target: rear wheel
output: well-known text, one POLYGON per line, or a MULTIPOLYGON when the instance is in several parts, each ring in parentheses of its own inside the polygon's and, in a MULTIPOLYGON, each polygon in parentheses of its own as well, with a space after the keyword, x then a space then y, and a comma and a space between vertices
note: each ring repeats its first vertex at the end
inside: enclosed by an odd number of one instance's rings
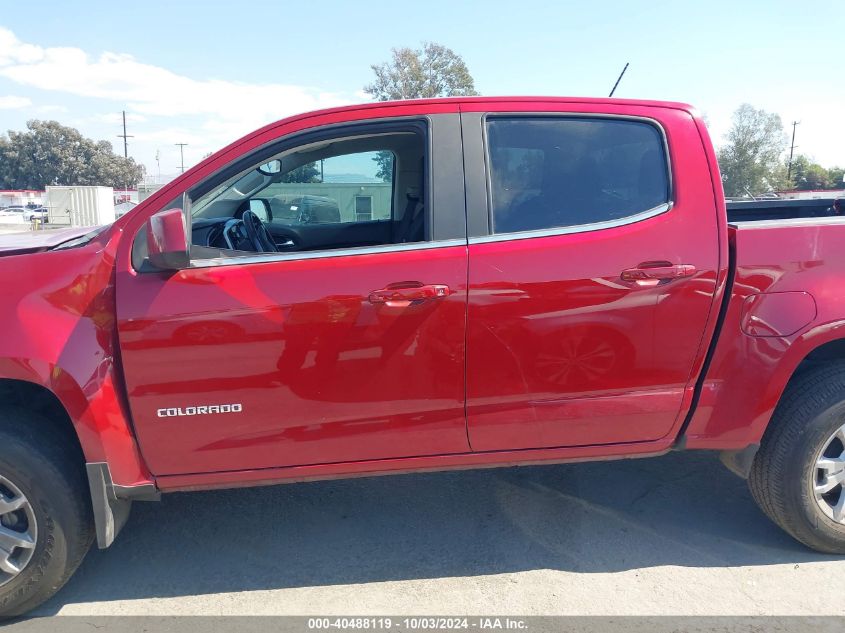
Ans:
POLYGON ((44 602, 62 587, 81 562, 94 539, 94 529, 83 463, 77 446, 67 446, 51 431, 52 427, 36 415, 19 409, 0 411, 0 617, 20 615, 44 602))
POLYGON ((763 510, 774 522, 799 541, 818 551, 829 553, 845 553, 845 363, 832 363, 806 371, 791 382, 779 404, 753 463, 749 479, 752 495, 763 510))

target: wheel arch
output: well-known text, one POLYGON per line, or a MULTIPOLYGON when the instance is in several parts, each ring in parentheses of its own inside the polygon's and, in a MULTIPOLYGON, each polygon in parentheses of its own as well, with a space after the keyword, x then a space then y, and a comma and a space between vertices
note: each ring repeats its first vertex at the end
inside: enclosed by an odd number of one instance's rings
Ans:
POLYGON ((704 382, 700 400, 682 437, 682 443, 685 448, 727 451, 744 451, 760 442, 768 428, 774 412, 791 382, 807 368, 821 363, 845 360, 845 319, 812 326, 790 337, 752 337, 738 332, 734 334, 724 333, 713 364, 704 382))
POLYGON ((7 402, 7 397, 20 406, 41 412, 50 422, 52 430, 66 434, 78 449, 85 463, 108 463, 115 484, 128 487, 148 485, 154 483, 136 444, 130 421, 124 412, 123 397, 117 390, 113 377, 111 360, 101 376, 93 376, 84 387, 78 383, 70 372, 52 363, 30 359, 0 358, 0 402, 7 402))
POLYGON ((39 420, 44 419, 45 429, 38 429, 54 433, 63 439, 66 447, 75 452, 81 463, 86 460, 85 452, 82 447, 79 436, 66 409, 54 392, 38 383, 25 380, 0 377, 0 406, 4 407, 13 406, 24 408, 41 414, 39 420))
POLYGON ((775 410, 792 383, 807 370, 820 364, 845 361, 845 320, 816 326, 799 336, 787 349, 781 360, 779 369, 775 372, 769 384, 769 389, 762 399, 763 403, 771 402, 771 407, 764 404, 762 412, 752 422, 750 441, 759 443, 770 427, 770 422, 775 410))

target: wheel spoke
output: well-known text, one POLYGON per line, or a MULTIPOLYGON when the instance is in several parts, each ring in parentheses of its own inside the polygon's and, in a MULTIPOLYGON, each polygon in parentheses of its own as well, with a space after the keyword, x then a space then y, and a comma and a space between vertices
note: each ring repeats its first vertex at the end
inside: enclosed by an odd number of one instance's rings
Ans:
POLYGON ((845 449, 845 425, 843 425, 835 432, 834 437, 840 440, 840 442, 843 446, 843 449, 845 449))
POLYGON ((10 553, 0 548, 0 572, 5 572, 14 576, 21 572, 21 568, 13 563, 10 559, 10 553))
POLYGON ((835 458, 822 457, 817 462, 817 467, 826 471, 831 474, 835 474, 840 472, 845 471, 845 460, 842 456, 835 458))
POLYGON ((828 475, 827 475, 822 483, 818 484, 813 488, 817 495, 824 495, 845 482, 845 471, 841 471, 828 475))
POLYGON ((31 549, 35 547, 35 542, 29 534, 14 531, 6 527, 0 526, 0 550, 5 550, 10 552, 17 548, 31 549))
POLYGON ((18 496, 11 498, 0 496, 0 515, 6 514, 18 510, 26 504, 26 498, 22 495, 18 495, 18 496))
POLYGON ((835 521, 839 522, 843 522, 845 519, 845 491, 842 491, 836 504, 832 507, 833 517, 835 521))

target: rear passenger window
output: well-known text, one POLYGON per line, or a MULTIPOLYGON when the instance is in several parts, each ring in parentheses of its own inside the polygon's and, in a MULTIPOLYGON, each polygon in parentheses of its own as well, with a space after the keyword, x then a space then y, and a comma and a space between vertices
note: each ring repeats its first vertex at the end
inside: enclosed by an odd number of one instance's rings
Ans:
POLYGON ((532 117, 496 118, 487 121, 492 227, 494 234, 575 226, 618 220, 660 207, 669 202, 669 184, 668 167, 662 135, 656 126, 645 122, 608 119, 532 117))

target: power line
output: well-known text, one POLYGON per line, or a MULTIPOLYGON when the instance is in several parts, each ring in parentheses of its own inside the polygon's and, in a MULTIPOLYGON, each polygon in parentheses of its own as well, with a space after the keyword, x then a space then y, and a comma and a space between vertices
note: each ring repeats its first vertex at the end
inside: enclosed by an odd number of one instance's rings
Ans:
POLYGON ((790 148, 790 152, 788 164, 787 181, 791 183, 791 171, 792 167, 794 150, 795 146, 795 137, 796 127, 801 121, 793 121, 792 124, 793 129, 792 134, 792 139, 790 148))
POLYGON ((124 144, 124 157, 128 159, 128 146, 127 139, 135 137, 132 135, 127 135, 126 119, 126 115, 125 111, 126 110, 122 111, 123 131, 123 135, 117 135, 118 138, 123 138, 124 144))
POLYGON ((175 145, 180 147, 181 167, 181 171, 183 174, 185 170, 184 161, 184 147, 188 145, 187 143, 176 143, 175 145))

